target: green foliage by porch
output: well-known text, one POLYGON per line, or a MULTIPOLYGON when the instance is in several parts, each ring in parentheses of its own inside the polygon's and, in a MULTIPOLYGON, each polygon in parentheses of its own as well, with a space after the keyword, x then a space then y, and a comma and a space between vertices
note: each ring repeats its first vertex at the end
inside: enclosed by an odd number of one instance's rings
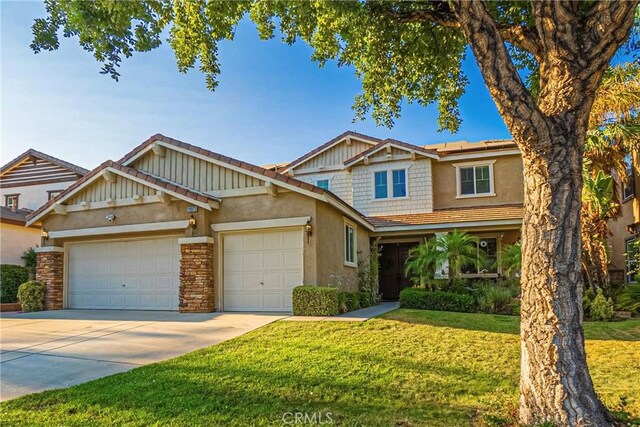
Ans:
POLYGON ((6 264, 2 264, 0 267, 0 291, 1 293, 0 302, 5 303, 14 303, 18 302, 18 289, 21 284, 27 282, 29 279, 29 269, 23 266, 6 264))
POLYGON ((429 310, 436 310, 454 312, 473 312, 477 311, 477 306, 473 297, 469 295, 464 295, 452 292, 434 291, 430 291, 419 288, 405 288, 400 293, 400 307, 407 308, 429 310))
MULTIPOLYGON (((277 322, 233 340, 161 363, 151 365, 70 388, 27 396, 0 404, 0 416, 4 426, 91 426, 114 425, 141 426, 155 425, 262 426, 280 425, 283 412, 331 412, 336 426, 459 426, 480 425, 488 420, 509 421, 518 397, 519 352, 518 319, 510 316, 441 312, 418 310, 397 310, 377 319, 362 323, 328 322, 277 322)), ((617 408, 623 396, 627 399, 626 411, 640 417, 640 374, 635 367, 640 346, 640 319, 621 322, 585 322, 587 353, 596 390, 610 408, 617 408)))

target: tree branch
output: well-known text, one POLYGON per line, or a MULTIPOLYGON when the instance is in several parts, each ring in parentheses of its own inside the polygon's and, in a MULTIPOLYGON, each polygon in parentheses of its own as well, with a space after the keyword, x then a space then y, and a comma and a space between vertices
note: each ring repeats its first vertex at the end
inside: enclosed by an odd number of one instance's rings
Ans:
MULTIPOLYGON (((411 23, 430 22, 448 28, 461 28, 458 19, 447 2, 437 2, 434 9, 417 9, 402 11, 387 9, 382 12, 389 18, 400 23, 411 23)), ((501 24, 496 25, 500 34, 504 40, 532 54, 538 59, 542 54, 542 46, 535 29, 522 25, 516 25, 501 24)))
MULTIPOLYGON (((542 131, 546 128, 544 116, 537 106, 536 102, 523 83, 510 57, 497 24, 488 11, 484 2, 469 0, 457 0, 452 2, 453 8, 456 18, 472 49, 487 86, 507 126, 516 139, 520 141, 533 141, 538 139, 533 133, 542 131)), ((533 149, 533 146, 523 147, 523 150, 533 149)))

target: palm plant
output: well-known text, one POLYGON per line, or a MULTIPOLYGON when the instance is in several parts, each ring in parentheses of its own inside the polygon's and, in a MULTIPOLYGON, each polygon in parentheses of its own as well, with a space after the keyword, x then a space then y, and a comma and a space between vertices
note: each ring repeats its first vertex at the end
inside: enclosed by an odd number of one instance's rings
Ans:
POLYGON ((519 274, 521 270, 522 250, 520 241, 515 243, 510 245, 505 246, 501 252, 501 261, 503 274, 506 276, 514 276, 519 274))
POLYGON ((604 77, 593 106, 590 118, 590 127, 585 144, 583 177, 584 183, 581 225, 582 225, 583 264, 589 285, 593 287, 601 286, 608 288, 609 278, 607 269, 609 248, 607 239, 611 234, 607 221, 619 214, 619 203, 620 186, 627 177, 627 161, 629 157, 636 168, 640 166, 640 121, 637 114, 640 109, 640 67, 636 64, 623 64, 610 68, 604 77))
POLYGON ((437 269, 440 256, 434 247, 433 240, 428 240, 423 243, 410 249, 407 259, 404 266, 404 270, 405 276, 415 278, 420 286, 430 287, 430 279, 434 274, 436 269, 437 269))
POLYGON ((617 302, 618 308, 629 311, 636 312, 640 311, 640 284, 633 285, 626 285, 623 290, 618 297, 617 302))
POLYGON ((434 245, 437 251, 440 255, 440 260, 441 264, 445 262, 448 264, 448 274, 449 284, 453 283, 460 273, 463 266, 472 265, 476 267, 480 267, 486 265, 486 256, 484 252, 477 250, 478 239, 463 231, 455 230, 451 232, 434 237, 434 245))

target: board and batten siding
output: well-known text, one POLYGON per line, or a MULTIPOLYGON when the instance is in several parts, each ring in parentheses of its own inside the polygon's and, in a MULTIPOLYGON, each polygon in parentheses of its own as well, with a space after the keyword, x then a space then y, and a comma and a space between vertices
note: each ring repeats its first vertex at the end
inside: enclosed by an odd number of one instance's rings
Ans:
POLYGON ((38 159, 34 161, 27 159, 4 174, 0 184, 2 188, 21 187, 19 186, 45 184, 49 183, 53 184, 61 182, 74 181, 78 179, 81 175, 68 169, 46 160, 38 159))
POLYGON ((80 203, 84 201, 89 202, 93 202, 104 201, 109 198, 116 199, 124 199, 131 198, 137 195, 146 196, 156 194, 155 190, 147 186, 118 175, 115 182, 108 182, 100 178, 83 190, 70 197, 65 203, 71 205, 80 203))
POLYGON ((231 190, 264 186, 265 182, 259 179, 194 157, 190 155, 166 148, 164 156, 159 156, 151 152, 135 161, 132 167, 139 170, 200 192, 213 192, 223 190, 231 190))
POLYGON ((294 168, 294 173, 304 173, 304 170, 310 169, 312 170, 321 167, 326 167, 342 165, 344 161, 345 161, 370 148, 372 145, 352 138, 350 146, 346 142, 342 142, 313 157, 302 163, 294 168))

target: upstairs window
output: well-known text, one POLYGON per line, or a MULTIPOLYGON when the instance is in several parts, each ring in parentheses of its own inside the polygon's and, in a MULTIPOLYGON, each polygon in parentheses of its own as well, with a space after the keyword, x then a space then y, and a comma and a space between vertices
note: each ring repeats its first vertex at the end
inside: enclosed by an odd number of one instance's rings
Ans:
POLYGON ((633 164, 630 154, 625 159, 626 167, 627 165, 626 172, 626 179, 623 185, 623 201, 627 201, 635 196, 634 176, 633 169, 633 164))
POLYGON ((329 180, 327 179, 321 179, 316 181, 316 186, 325 190, 329 190, 329 180))
POLYGON ((13 194, 11 195, 5 195, 5 206, 13 210, 17 210, 18 208, 18 203, 19 195, 17 194, 13 194))
POLYGON ((379 172, 374 172, 374 179, 375 199, 384 199, 388 198, 388 190, 387 171, 383 171, 379 172))
POLYGON ((457 197, 491 196, 494 195, 493 170, 493 162, 473 165, 466 164, 460 165, 454 165, 457 170, 457 197))
POLYGON ((625 249, 627 273, 627 283, 637 283, 637 278, 640 274, 638 270, 638 252, 640 248, 638 241, 638 238, 628 238, 625 242, 625 249))
POLYGON ((375 199, 386 199, 390 197, 397 198, 407 197, 407 175, 405 169, 401 169, 397 170, 374 172, 374 195, 375 199))
POLYGON ((393 191, 393 197, 406 197, 407 193, 406 188, 406 172, 403 168, 402 170, 396 170, 392 171, 393 191))
POLYGON ((350 224, 345 222, 345 233, 344 237, 345 247, 345 265, 352 266, 356 266, 356 234, 355 227, 350 224))

